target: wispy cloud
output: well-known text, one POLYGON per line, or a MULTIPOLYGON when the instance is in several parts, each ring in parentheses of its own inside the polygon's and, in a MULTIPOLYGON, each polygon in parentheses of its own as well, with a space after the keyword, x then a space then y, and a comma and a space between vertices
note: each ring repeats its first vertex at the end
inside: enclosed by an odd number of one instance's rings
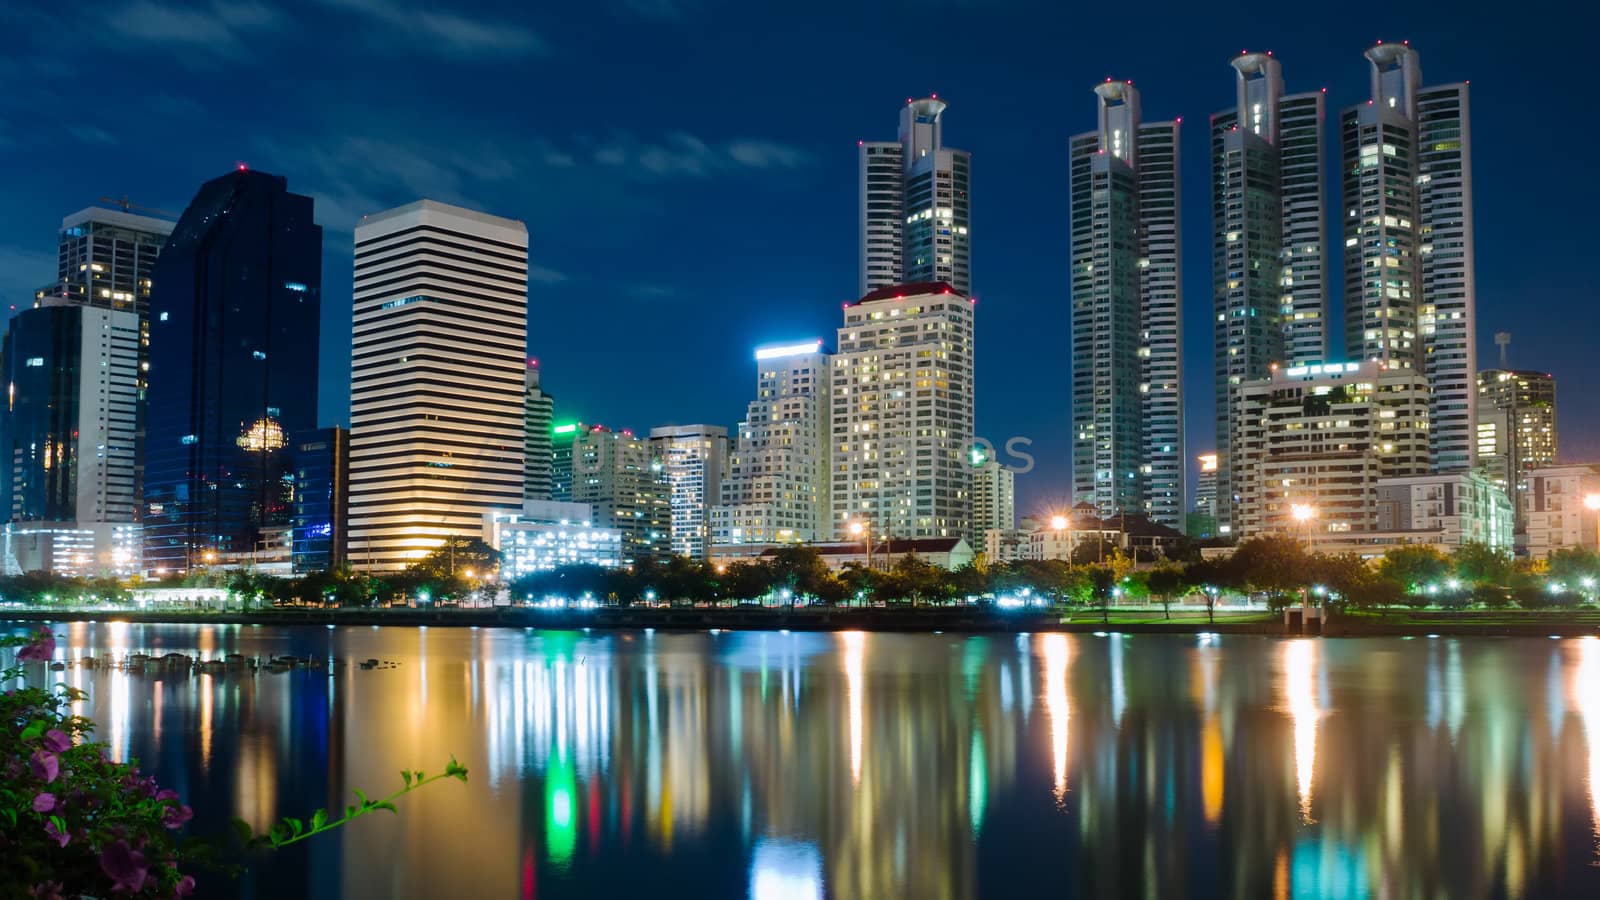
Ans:
POLYGON ((285 21, 275 9, 249 0, 213 0, 209 3, 170 3, 157 0, 138 0, 118 7, 104 20, 111 32, 123 39, 196 51, 217 56, 233 58, 245 55, 248 37, 255 33, 272 31, 281 27, 285 21))
POLYGON ((512 22, 471 16, 393 0, 320 0, 324 5, 358 15, 382 26, 384 38, 400 38, 414 49, 447 57, 473 58, 485 55, 536 55, 544 53, 547 48, 543 40, 529 28, 512 22))
POLYGON ((800 168, 812 164, 812 155, 799 147, 766 140, 741 139, 715 144, 687 132, 672 132, 660 141, 641 140, 625 135, 592 145, 591 159, 602 166, 625 168, 655 178, 706 178, 721 172, 740 169, 763 170, 800 168))
POLYGON ((528 266, 527 281, 532 284, 553 285, 569 281, 569 276, 564 273, 547 267, 531 264, 528 266))
POLYGON ((67 132, 76 139, 84 143, 101 144, 117 144, 116 138, 106 130, 92 124, 80 123, 67 126, 67 132))

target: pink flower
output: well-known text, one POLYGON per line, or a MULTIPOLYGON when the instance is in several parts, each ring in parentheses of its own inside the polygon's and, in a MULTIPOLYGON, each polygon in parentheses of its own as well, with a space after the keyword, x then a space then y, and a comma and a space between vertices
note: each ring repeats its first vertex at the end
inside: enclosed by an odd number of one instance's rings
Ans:
POLYGON ((56 729, 51 729, 45 733, 43 745, 46 750, 56 753, 64 752, 72 747, 72 740, 66 733, 56 729))
POLYGON ((163 813, 163 825, 170 830, 177 830, 193 818, 193 811, 188 805, 178 805, 176 806, 168 806, 163 813))
POLYGON ((103 872, 113 880, 112 893, 124 892, 133 893, 142 890, 148 877, 148 868, 143 854, 130 848, 126 842, 119 840, 106 845, 101 854, 100 864, 103 872))
POLYGON ((176 791, 169 789, 162 789, 155 795, 154 799, 158 801, 175 801, 181 799, 176 791))
POLYGON ((32 806, 34 812, 42 814, 48 814, 54 811, 58 806, 58 800, 54 794, 47 792, 41 792, 33 799, 32 806))
POLYGON ((194 877, 185 875, 177 883, 174 887, 174 895, 180 897, 190 896, 194 891, 196 883, 194 877))
POLYGON ((30 758, 30 768, 34 776, 47 783, 52 783, 59 775, 59 760, 55 754, 42 750, 34 752, 30 758))
POLYGON ((45 626, 41 626, 35 634, 33 642, 26 645, 18 652, 17 657, 18 661, 48 661, 53 657, 55 650, 55 639, 53 633, 45 626))
POLYGON ((57 842, 60 847, 64 848, 70 842, 70 833, 57 829, 54 820, 46 823, 44 830, 49 837, 57 842))

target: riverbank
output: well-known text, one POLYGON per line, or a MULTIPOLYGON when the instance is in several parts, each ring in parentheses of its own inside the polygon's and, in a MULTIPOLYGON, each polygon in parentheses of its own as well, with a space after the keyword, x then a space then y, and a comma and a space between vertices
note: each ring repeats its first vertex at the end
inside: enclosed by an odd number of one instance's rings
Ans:
MULTIPOLYGON (((336 609, 280 608, 254 611, 176 610, 17 609, 0 611, 0 622, 124 621, 157 624, 203 624, 301 626, 477 627, 559 629, 761 630, 1004 633, 1047 631, 1086 633, 1105 631, 1137 633, 1301 634, 1285 628, 1280 616, 1260 611, 1222 611, 1210 622, 1203 611, 1181 610, 1167 618, 1159 611, 1113 610, 1107 622, 1095 611, 1073 611, 1067 614, 951 607, 841 609, 744 607, 717 609, 691 608, 604 608, 584 610, 552 610, 502 607, 483 609, 336 609)), ((1543 611, 1423 612, 1396 610, 1378 613, 1356 613, 1334 616, 1321 634, 1329 637, 1450 635, 1564 637, 1600 635, 1600 611, 1543 611)))

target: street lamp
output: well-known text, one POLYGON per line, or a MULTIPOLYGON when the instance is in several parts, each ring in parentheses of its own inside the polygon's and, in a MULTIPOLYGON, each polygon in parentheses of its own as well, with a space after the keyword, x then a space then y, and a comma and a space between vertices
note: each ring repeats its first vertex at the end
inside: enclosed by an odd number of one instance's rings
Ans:
POLYGON ((871 542, 870 529, 859 521, 851 521, 848 526, 848 532, 854 537, 863 539, 865 546, 865 556, 866 568, 870 571, 871 567, 871 542))
MULTIPOLYGON (((1049 525, 1052 531, 1056 532, 1058 541, 1063 537, 1067 530, 1069 525, 1069 521, 1066 516, 1057 514, 1051 517, 1049 525)), ((1072 556, 1070 542, 1068 538, 1066 552, 1066 559, 1070 568, 1072 561, 1072 556)))
POLYGON ((1310 503, 1296 503, 1291 505, 1291 515, 1294 520, 1300 523, 1305 527, 1306 535, 1306 545, 1308 553, 1312 551, 1311 522, 1316 516, 1316 509, 1310 503))

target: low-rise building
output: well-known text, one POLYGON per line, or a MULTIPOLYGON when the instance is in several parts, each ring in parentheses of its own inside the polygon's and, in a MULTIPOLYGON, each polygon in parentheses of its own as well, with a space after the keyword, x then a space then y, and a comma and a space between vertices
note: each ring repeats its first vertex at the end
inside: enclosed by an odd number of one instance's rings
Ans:
MULTIPOLYGON (((1513 549, 1513 527, 1511 504, 1504 487, 1482 472, 1458 472, 1384 479, 1377 481, 1377 532, 1415 537, 1407 543, 1427 542, 1451 551, 1467 543, 1477 543, 1509 552, 1513 549)), ((1314 532, 1319 544, 1337 543, 1342 539, 1340 532, 1314 532)))
POLYGON ((1525 543, 1518 548, 1534 559, 1544 559, 1554 552, 1575 547, 1600 552, 1600 462, 1534 469, 1527 473, 1528 485, 1523 497, 1526 526, 1525 543))
POLYGON ((615 528, 596 527, 592 522, 590 509, 585 503, 527 500, 520 511, 493 510, 484 516, 484 541, 502 555, 501 568, 502 580, 509 581, 528 574, 574 565, 593 565, 609 568, 623 565, 623 534, 615 528))
MULTIPOLYGON (((817 552, 830 569, 836 571, 852 565, 886 571, 906 557, 913 556, 939 568, 955 570, 971 563, 975 555, 969 544, 963 538, 916 538, 878 541, 871 546, 870 559, 865 541, 840 541, 818 542, 802 545, 817 552)), ((772 559, 787 544, 733 544, 713 545, 712 562, 719 566, 741 561, 772 559)))

